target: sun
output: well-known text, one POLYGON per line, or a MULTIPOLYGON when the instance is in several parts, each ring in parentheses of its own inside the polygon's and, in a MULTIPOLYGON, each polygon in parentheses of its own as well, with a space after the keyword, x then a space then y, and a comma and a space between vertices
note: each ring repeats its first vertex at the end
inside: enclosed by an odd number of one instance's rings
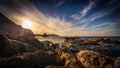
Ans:
POLYGON ((22 26, 24 28, 31 29, 32 27, 32 22, 29 20, 24 20, 22 26))

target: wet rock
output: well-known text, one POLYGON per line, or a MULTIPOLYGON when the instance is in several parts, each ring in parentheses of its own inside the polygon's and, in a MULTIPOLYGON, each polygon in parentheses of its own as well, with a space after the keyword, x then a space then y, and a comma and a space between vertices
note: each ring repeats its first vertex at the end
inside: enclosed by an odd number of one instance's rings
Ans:
POLYGON ((112 58, 108 57, 105 56, 93 51, 87 50, 81 50, 77 55, 79 60, 83 65, 84 66, 87 68, 104 68, 107 67, 105 68, 112 67, 113 67, 114 61, 112 58))
POLYGON ((114 68, 120 68, 120 57, 117 57, 115 60, 114 64, 114 68))
POLYGON ((61 53, 58 49, 57 52, 59 53, 61 64, 66 67, 71 68, 84 68, 80 62, 78 60, 75 55, 70 52, 67 48, 65 48, 61 50, 61 53))

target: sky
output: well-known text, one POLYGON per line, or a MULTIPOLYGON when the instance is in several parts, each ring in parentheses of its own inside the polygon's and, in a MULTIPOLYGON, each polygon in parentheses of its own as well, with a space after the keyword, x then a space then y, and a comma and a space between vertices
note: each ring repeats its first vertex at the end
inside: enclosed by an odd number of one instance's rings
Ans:
POLYGON ((44 33, 55 34, 63 36, 120 36, 120 0, 0 0, 0 12, 2 13, 16 23, 16 24, 21 25, 23 24, 23 21, 27 20, 31 21, 32 26, 31 30, 35 33, 33 34, 42 34, 44 33))

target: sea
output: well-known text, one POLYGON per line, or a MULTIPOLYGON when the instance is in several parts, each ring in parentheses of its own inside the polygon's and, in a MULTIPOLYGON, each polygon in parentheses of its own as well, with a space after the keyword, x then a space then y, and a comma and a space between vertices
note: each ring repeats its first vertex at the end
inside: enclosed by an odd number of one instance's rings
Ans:
MULTIPOLYGON (((63 43, 65 41, 65 37, 55 36, 44 37, 40 36, 34 36, 40 41, 50 41, 54 43, 63 43)), ((78 37, 83 40, 85 40, 93 38, 109 38, 113 40, 120 40, 120 36, 76 36, 72 37, 74 36, 70 37, 66 36, 69 38, 73 38, 78 37)))
POLYGON ((120 36, 79 36, 80 39, 84 40, 94 38, 109 38, 113 40, 120 40, 120 36))

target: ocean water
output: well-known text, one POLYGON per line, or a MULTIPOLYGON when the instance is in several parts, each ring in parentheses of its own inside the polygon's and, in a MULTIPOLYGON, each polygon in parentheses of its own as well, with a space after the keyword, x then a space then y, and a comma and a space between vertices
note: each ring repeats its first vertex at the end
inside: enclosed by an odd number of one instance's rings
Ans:
MULTIPOLYGON (((36 36, 36 38, 40 41, 50 41, 54 43, 62 43, 66 40, 64 39, 65 37, 54 36, 44 37, 40 36, 36 36)), ((93 38, 109 38, 113 40, 120 40, 120 36, 80 36, 79 38, 83 40, 85 40, 93 38)), ((76 38, 74 37, 68 37, 71 38, 76 38)))
POLYGON ((79 38, 83 40, 89 39, 92 38, 109 38, 113 40, 120 40, 120 36, 80 36, 79 38))

